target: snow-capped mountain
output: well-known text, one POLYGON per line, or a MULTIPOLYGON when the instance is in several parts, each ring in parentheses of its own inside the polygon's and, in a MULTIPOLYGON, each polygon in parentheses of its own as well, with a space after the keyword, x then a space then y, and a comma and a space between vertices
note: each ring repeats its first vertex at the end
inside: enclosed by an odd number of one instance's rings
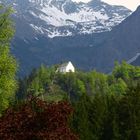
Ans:
POLYGON ((100 0, 92 0, 88 3, 81 3, 83 2, 78 3, 74 2, 71 0, 9 0, 5 1, 9 4, 10 2, 15 7, 16 11, 16 18, 22 19, 27 24, 38 34, 44 34, 51 38, 58 36, 70 36, 78 34, 86 34, 97 33, 111 30, 112 28, 120 23, 127 17, 131 14, 131 11, 126 8, 122 6, 113 6, 103 2, 100 0))

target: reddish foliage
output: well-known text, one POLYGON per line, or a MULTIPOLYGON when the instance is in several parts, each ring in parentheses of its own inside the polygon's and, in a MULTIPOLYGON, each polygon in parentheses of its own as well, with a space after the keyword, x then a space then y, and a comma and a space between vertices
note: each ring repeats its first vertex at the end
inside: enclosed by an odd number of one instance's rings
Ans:
POLYGON ((0 139, 3 140, 29 140, 33 139, 38 140, 78 140, 78 138, 75 134, 71 132, 70 128, 68 126, 68 119, 70 115, 71 115, 73 111, 69 103, 65 102, 63 102, 48 104, 45 102, 38 99, 32 100, 31 98, 31 100, 19 106, 18 109, 12 108, 8 109, 5 114, 0 120, 0 139))

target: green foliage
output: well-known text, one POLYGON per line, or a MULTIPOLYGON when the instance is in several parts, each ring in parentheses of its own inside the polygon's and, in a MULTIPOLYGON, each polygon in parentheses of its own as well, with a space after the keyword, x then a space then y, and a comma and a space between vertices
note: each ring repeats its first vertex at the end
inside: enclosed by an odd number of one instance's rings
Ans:
POLYGON ((97 94, 106 94, 108 92, 108 88, 107 77, 105 74, 99 73, 95 71, 91 72, 88 74, 88 81, 87 85, 89 89, 90 92, 92 93, 88 93, 92 95, 97 94))
POLYGON ((3 46, 4 48, 5 44, 8 44, 9 46, 9 43, 14 34, 13 22, 12 21, 9 17, 11 14, 12 12, 13 14, 13 9, 8 7, 8 8, 3 7, 5 6, 0 6, 0 44, 1 48, 3 46))
POLYGON ((79 101, 74 104, 75 111, 72 122, 72 126, 75 132, 79 134, 80 138, 80 140, 90 140, 94 138, 94 137, 91 130, 90 125, 88 110, 89 109, 90 101, 89 97, 84 94, 80 97, 79 101))
POLYGON ((139 121, 140 115, 140 85, 135 86, 137 87, 132 87, 128 88, 127 94, 120 100, 118 110, 119 108, 119 118, 120 131, 122 135, 122 139, 125 140, 130 140, 134 139, 135 140, 139 140, 140 138, 140 119, 139 121))
POLYGON ((0 115, 2 111, 5 110, 14 99, 15 95, 14 96, 17 86, 15 78, 15 74, 17 69, 17 65, 15 60, 13 56, 10 53, 10 40, 13 35, 14 31, 13 26, 13 24, 9 17, 12 11, 11 8, 4 8, 2 5, 0 8, 0 115))
POLYGON ((39 96, 40 98, 49 102, 58 102, 62 100, 66 100, 70 101, 73 106, 74 110, 74 114, 70 120, 71 127, 74 132, 78 134, 81 140, 140 140, 140 120, 139 122, 140 115, 140 85, 139 87, 140 79, 140 67, 136 67, 123 62, 120 66, 118 63, 114 69, 112 74, 108 75, 94 71, 89 72, 85 72, 65 73, 57 73, 55 67, 48 68, 42 65, 38 70, 34 70, 29 77, 22 81, 21 91, 27 93, 27 95, 31 93, 35 96, 39 96))
POLYGON ((120 96, 125 94, 126 93, 127 85, 124 81, 124 79, 123 81, 120 77, 119 79, 117 79, 115 83, 110 86, 110 90, 112 94, 119 95, 120 96))
POLYGON ((127 64, 124 60, 120 66, 117 62, 116 65, 113 71, 113 76, 114 74, 115 78, 119 79, 117 78, 121 78, 127 82, 131 79, 131 80, 134 79, 139 79, 140 75, 140 67, 135 67, 129 64, 127 64))

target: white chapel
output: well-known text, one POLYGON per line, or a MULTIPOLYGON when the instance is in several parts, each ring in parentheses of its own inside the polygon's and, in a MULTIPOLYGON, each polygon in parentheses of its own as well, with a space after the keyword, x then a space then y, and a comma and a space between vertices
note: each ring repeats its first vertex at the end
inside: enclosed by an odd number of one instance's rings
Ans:
POLYGON ((75 72, 75 69, 72 63, 71 62, 70 60, 69 62, 65 63, 62 64, 58 67, 57 72, 66 73, 71 72, 75 72))

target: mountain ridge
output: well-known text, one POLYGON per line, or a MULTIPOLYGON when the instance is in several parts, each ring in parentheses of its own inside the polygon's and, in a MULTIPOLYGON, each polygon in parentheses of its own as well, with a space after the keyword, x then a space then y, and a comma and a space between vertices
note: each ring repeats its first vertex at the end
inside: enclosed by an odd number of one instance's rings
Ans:
POLYGON ((49 65, 56 64, 62 61, 67 61, 71 60, 77 68, 84 70, 90 70, 95 69, 99 71, 107 73, 111 71, 114 65, 114 61, 120 61, 125 60, 127 61, 132 58, 138 53, 140 52, 140 45, 139 41, 140 31, 139 21, 140 17, 140 13, 139 8, 121 23, 115 27, 114 27, 112 31, 108 32, 89 34, 83 34, 74 36, 64 37, 47 38, 44 36, 36 36, 37 38, 30 39, 30 38, 25 41, 19 36, 19 38, 16 37, 12 44, 13 48, 13 52, 16 56, 20 60, 22 69, 21 68, 21 73, 27 74, 33 67, 38 67, 42 63, 49 65), (16 47, 14 50, 14 46, 16 47), (17 45, 20 44, 20 46, 17 45))
MULTIPOLYGON (((19 60, 21 68, 20 73, 22 76, 27 74, 34 68, 40 66, 41 62, 49 66, 53 64, 56 64, 62 61, 67 61, 71 60, 77 68, 84 70, 90 70, 95 69, 102 72, 110 72, 114 65, 114 61, 119 61, 120 63, 123 59, 127 61, 131 58, 133 58, 136 54, 140 52, 140 47, 139 40, 138 36, 140 36, 139 30, 139 20, 140 18, 139 13, 140 13, 138 8, 136 12, 132 13, 126 10, 119 10, 123 7, 116 8, 126 19, 114 27, 110 30, 103 30, 99 32, 87 33, 88 29, 91 31, 90 25, 89 23, 89 28, 85 28, 86 32, 84 33, 79 33, 84 26, 78 23, 73 22, 69 19, 66 23, 73 23, 75 28, 71 28, 70 26, 58 26, 48 25, 45 21, 38 19, 39 15, 44 13, 42 10, 44 5, 35 7, 32 3, 29 4, 29 0, 21 1, 23 0, 18 0, 18 3, 13 4, 16 9, 17 9, 17 13, 13 17, 16 23, 16 33, 14 38, 12 42, 12 52, 16 57, 19 60), (38 17, 32 15, 34 11, 37 16, 38 13, 38 17), (125 12, 131 16, 127 16, 122 12, 125 12), (73 32, 68 37, 67 34, 71 32, 73 32), (41 29, 46 29, 46 33, 44 35, 44 30, 41 29), (43 32, 42 33, 38 32, 38 29, 43 32), (60 32, 55 32, 58 28, 60 32), (64 32, 69 30, 70 32, 64 32)), ((96 13, 99 9, 100 13, 103 5, 99 0, 99 6, 95 5, 94 7, 91 2, 90 4, 96 13)), ((113 14, 112 9, 106 6, 106 8, 110 14, 113 14)), ((97 22, 98 26, 102 23, 97 22)), ((92 26, 95 26, 92 21, 92 26)), ((54 8, 54 6, 50 7, 48 8, 54 8)), ((115 11, 114 7, 111 6, 113 9, 115 11)), ((84 3, 80 3, 81 6, 84 3)), ((56 16, 58 14, 53 14, 56 16)))
MULTIPOLYGON (((19 24, 17 20, 22 18, 23 22, 26 22, 31 29, 32 31, 33 29, 34 34, 38 34, 46 36, 50 38, 52 38, 58 36, 73 36, 79 34, 87 34, 98 33, 112 30, 113 27, 119 24, 127 17, 131 14, 130 10, 122 6, 116 6, 110 5, 99 0, 93 0, 87 3, 78 3, 74 2, 71 0, 23 0, 25 1, 19 0, 13 0, 11 1, 10 1, 13 5, 16 11, 17 11, 15 17, 16 24, 19 24), (13 3, 11 2, 14 1, 13 3)), ((17 30, 21 30, 19 25, 16 25, 20 28, 17 30)), ((7 3, 9 2, 8 0, 7 3)))

